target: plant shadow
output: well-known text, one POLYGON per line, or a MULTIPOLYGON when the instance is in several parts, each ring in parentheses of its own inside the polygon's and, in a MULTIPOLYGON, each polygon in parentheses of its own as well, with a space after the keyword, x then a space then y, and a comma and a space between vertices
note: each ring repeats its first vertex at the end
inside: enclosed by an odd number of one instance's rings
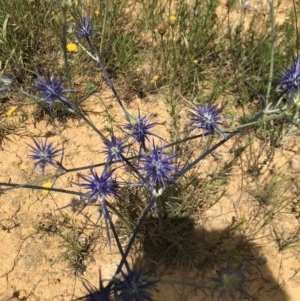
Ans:
POLYGON ((237 300, 241 301, 252 300, 277 301, 289 301, 287 294, 277 282, 268 266, 267 259, 261 253, 259 246, 247 240, 244 236, 237 234, 231 229, 227 229, 215 231, 208 231, 204 229, 196 229, 193 219, 183 217, 170 219, 148 218, 145 222, 142 231, 142 257, 135 262, 136 266, 143 264, 145 269, 155 271, 156 276, 161 279, 153 296, 153 300, 157 301, 164 300, 184 300, 188 301, 215 300, 237 300), (225 283, 226 276, 238 276, 238 281, 232 286, 225 283))

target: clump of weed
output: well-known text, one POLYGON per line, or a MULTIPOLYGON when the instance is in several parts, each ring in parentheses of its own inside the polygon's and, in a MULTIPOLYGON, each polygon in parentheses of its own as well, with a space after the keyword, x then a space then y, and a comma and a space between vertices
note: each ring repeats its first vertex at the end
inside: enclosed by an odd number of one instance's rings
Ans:
POLYGON ((95 230, 89 231, 87 229, 87 220, 82 222, 71 218, 66 214, 62 213, 59 215, 48 214, 36 227, 39 233, 43 233, 59 238, 59 243, 63 250, 60 256, 63 261, 66 261, 69 266, 75 275, 83 275, 89 262, 93 261, 93 255, 97 246, 97 242, 100 237, 99 231, 95 230))

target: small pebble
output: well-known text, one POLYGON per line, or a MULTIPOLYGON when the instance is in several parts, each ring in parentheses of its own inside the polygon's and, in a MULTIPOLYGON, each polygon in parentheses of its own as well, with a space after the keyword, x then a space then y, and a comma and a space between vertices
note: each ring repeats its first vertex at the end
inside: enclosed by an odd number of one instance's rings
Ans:
POLYGON ((290 163, 290 167, 294 170, 300 170, 300 160, 294 158, 288 163, 290 163))

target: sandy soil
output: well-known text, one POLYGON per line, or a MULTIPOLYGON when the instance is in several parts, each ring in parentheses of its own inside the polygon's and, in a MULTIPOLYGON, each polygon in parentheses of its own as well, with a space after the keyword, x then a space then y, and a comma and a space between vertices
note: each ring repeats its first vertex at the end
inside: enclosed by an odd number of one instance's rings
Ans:
MULTIPOLYGON (((105 231, 98 227, 85 226, 88 230, 78 237, 84 242, 91 236, 95 238, 93 257, 86 260, 87 267, 82 276, 74 274, 69 261, 64 259, 66 255, 66 241, 59 236, 53 227, 72 229, 71 225, 79 225, 84 222, 84 218, 78 215, 69 208, 56 210, 72 202, 72 196, 51 192, 48 196, 43 192, 26 189, 15 189, 1 195, 0 214, 0 239, 3 243, 0 253, 1 262, 0 289, 1 300, 18 300, 63 300, 71 300, 73 296, 77 297, 85 295, 85 290, 81 282, 81 276, 97 286, 100 268, 104 279, 111 277, 119 259, 118 253, 114 247, 110 250, 108 246, 105 231)), ((296 247, 279 252, 269 230, 260 229, 259 225, 262 221, 257 212, 254 218, 255 204, 245 189, 246 176, 242 181, 242 160, 231 173, 225 194, 218 203, 201 215, 191 235, 192 250, 196 250, 199 267, 185 267, 162 269, 161 274, 163 278, 181 279, 202 283, 206 279, 215 276, 217 266, 203 266, 205 258, 213 255, 211 248, 215 248, 216 256, 221 249, 229 252, 238 246, 242 246, 241 254, 246 254, 247 275, 252 279, 246 289, 259 300, 298 301, 300 275, 299 254, 296 247), (249 220, 248 226, 230 236, 227 229, 242 219, 249 220), (266 263, 257 267, 257 262, 262 258, 266 258, 266 263), (247 235, 255 235, 249 244, 247 235)), ((64 147, 64 165, 70 168, 92 164, 101 161, 102 155, 99 151, 99 140, 95 133, 82 122, 74 120, 61 124, 47 124, 44 120, 34 126, 28 123, 25 137, 13 137, 2 145, 4 149, 0 152, 1 162, 0 181, 22 183, 30 182, 41 177, 39 171, 33 171, 33 163, 28 157, 30 150, 28 144, 32 144, 32 137, 42 137, 49 133, 55 134, 48 140, 64 147)), ((299 131, 287 143, 289 151, 283 148, 276 150, 272 163, 277 171, 286 175, 293 173, 298 176, 297 167, 285 163, 299 161, 299 131)), ((182 286, 160 285, 160 293, 155 294, 155 300, 210 300, 211 296, 182 286)), ((129 109, 133 110, 139 105, 143 113, 152 112, 157 114, 157 121, 162 122, 166 115, 160 101, 154 98, 142 103, 140 100, 133 101, 129 109), (154 107, 158 112, 153 112, 154 107)), ((90 117, 98 128, 103 127, 103 117, 100 98, 106 98, 106 102, 114 102, 113 98, 101 95, 90 100, 89 105, 93 112, 90 117)), ((222 158, 212 157, 201 164, 201 169, 205 172, 210 171, 213 164, 217 166, 230 155, 232 145, 228 144, 220 151, 222 158)), ((72 182, 78 182, 78 175, 75 173, 61 178, 56 182, 55 187, 78 190, 72 182)), ((293 214, 286 214, 282 219, 280 226, 287 230, 294 226, 299 227, 298 221, 293 214)), ((87 209, 86 214, 96 223, 99 212, 94 208, 87 209)), ((53 172, 50 166, 46 172, 53 172)), ((122 116, 116 116, 121 122, 122 116)), ((145 258, 148 251, 145 247, 145 258)), ((165 256, 162 251, 161 258, 165 256)))

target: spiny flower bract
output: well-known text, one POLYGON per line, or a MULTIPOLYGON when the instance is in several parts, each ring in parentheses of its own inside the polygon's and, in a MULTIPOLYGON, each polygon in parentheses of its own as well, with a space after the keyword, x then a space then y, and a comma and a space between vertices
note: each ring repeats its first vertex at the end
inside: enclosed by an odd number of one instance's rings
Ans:
POLYGON ((141 116, 140 111, 139 109, 138 111, 138 116, 127 116, 128 125, 127 123, 124 127, 124 128, 129 131, 129 133, 132 137, 133 138, 132 143, 137 142, 139 143, 140 147, 141 148, 145 149, 145 143, 147 139, 149 142, 149 136, 155 136, 161 139, 159 136, 151 132, 150 129, 151 129, 159 123, 153 122, 155 123, 150 123, 149 120, 151 119, 152 115, 148 116, 141 116))
POLYGON ((77 27, 77 32, 80 37, 84 39, 88 39, 92 36, 94 31, 92 23, 89 19, 90 18, 86 17, 79 16, 80 22, 77 27))
POLYGON ((41 95, 44 100, 43 102, 43 106, 48 105, 50 110, 51 111, 56 100, 59 100, 65 104, 65 105, 70 106, 70 104, 63 95, 63 94, 71 91, 71 89, 67 89, 63 88, 64 81, 60 81, 58 77, 56 76, 45 75, 44 77, 41 77, 36 81, 35 86, 37 90, 41 92, 41 95))
POLYGON ((203 129, 203 135, 206 134, 210 134, 216 131, 220 133, 222 133, 218 126, 223 118, 218 115, 222 112, 223 108, 218 108, 217 106, 213 106, 210 102, 209 104, 203 107, 199 106, 195 106, 194 110, 192 112, 193 116, 192 117, 193 124, 192 125, 193 128, 198 128, 203 129))
POLYGON ((290 100, 294 94, 295 90, 297 94, 300 94, 300 57, 296 58, 292 58, 292 60, 290 68, 285 70, 282 75, 280 81, 280 82, 277 87, 279 89, 284 93, 287 92, 288 94, 288 99, 290 100))
POLYGON ((127 273, 121 272, 122 276, 122 280, 115 280, 116 284, 114 289, 117 296, 116 300, 125 301, 144 301, 148 300, 149 301, 153 300, 151 297, 151 290, 153 289, 154 285, 157 281, 149 280, 148 273, 144 273, 140 267, 138 270, 132 270, 127 273))
POLYGON ((33 139, 35 146, 31 146, 29 145, 32 149, 32 154, 31 152, 30 158, 31 158, 36 161, 34 165, 34 170, 38 167, 42 168, 41 169, 43 174, 44 174, 45 168, 48 163, 56 168, 60 167, 54 162, 54 158, 61 152, 61 149, 56 149, 53 145, 52 143, 47 143, 47 139, 43 142, 42 143, 38 143, 35 139, 33 139))
POLYGON ((105 149, 103 152, 107 155, 107 162, 111 163, 109 162, 120 160, 122 161, 123 159, 123 154, 128 145, 124 145, 123 141, 117 138, 113 135, 111 135, 110 139, 107 139, 103 140, 104 145, 105 149))
POLYGON ((100 272, 99 289, 95 288, 85 281, 83 283, 85 287, 88 292, 88 294, 76 300, 83 300, 83 299, 87 301, 110 301, 114 300, 113 295, 114 295, 113 286, 114 282, 113 281, 109 282, 105 287, 101 278, 101 274, 100 272))
POLYGON ((149 155, 140 154, 141 158, 139 168, 141 171, 145 178, 142 184, 149 184, 150 189, 158 191, 162 187, 164 190, 168 184, 175 184, 175 179, 174 175, 176 170, 175 164, 172 162, 174 157, 176 157, 176 154, 168 154, 164 153, 164 147, 159 148, 153 144, 153 146, 149 148, 149 155))
POLYGON ((218 277, 211 279, 214 281, 213 288, 213 292, 216 290, 220 290, 219 297, 220 298, 227 294, 231 297, 231 299, 235 301, 240 300, 237 299, 235 294, 238 293, 242 296, 251 299, 251 296, 245 291, 243 287, 246 281, 246 278, 244 274, 243 268, 240 266, 235 268, 231 267, 229 258, 227 261, 226 267, 217 270, 218 277))
POLYGON ((109 196, 116 196, 119 185, 116 180, 112 178, 113 170, 106 170, 105 168, 101 175, 99 176, 93 167, 91 170, 91 175, 89 176, 79 175, 86 183, 77 184, 88 191, 84 194, 84 200, 88 200, 88 204, 96 201, 99 197, 103 202, 109 196))

